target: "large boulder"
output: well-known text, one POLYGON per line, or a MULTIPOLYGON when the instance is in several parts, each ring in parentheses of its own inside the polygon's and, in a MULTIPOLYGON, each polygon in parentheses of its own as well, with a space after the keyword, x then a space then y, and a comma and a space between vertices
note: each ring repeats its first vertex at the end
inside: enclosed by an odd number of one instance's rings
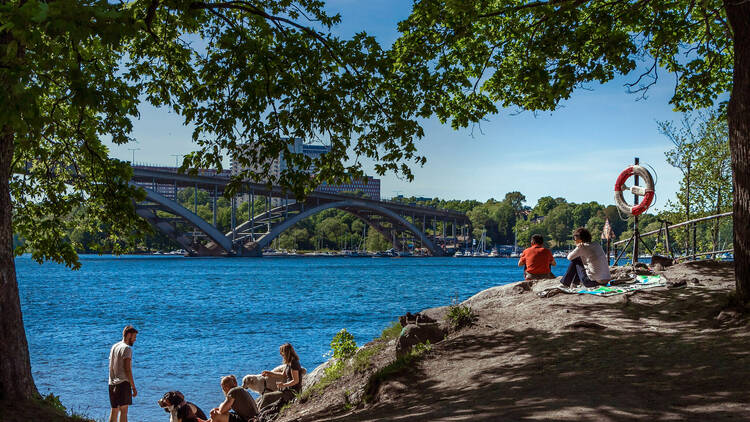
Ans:
POLYGON ((312 371, 304 375, 302 379, 302 390, 305 390, 319 381, 323 377, 325 373, 325 369, 332 365, 335 360, 330 358, 329 360, 325 362, 317 367, 312 371))
POLYGON ((428 324, 407 324, 402 330, 397 340, 396 347, 396 353, 399 357, 408 353, 415 345, 429 341, 431 345, 444 339, 445 334, 438 323, 430 323, 428 324))

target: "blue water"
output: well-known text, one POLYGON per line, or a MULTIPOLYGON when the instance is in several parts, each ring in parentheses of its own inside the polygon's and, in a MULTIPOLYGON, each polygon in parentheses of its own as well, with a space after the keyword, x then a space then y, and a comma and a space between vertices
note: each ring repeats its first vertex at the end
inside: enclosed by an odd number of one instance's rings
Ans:
MULTIPOLYGON (((15 261, 34 378, 41 393, 54 392, 71 409, 100 421, 108 419, 107 362, 110 345, 120 340, 123 326, 133 324, 139 331, 133 358, 134 377, 139 393, 129 411, 131 421, 160 421, 168 419, 155 402, 168 390, 179 390, 206 411, 222 402, 219 378, 230 373, 240 377, 280 365, 278 346, 287 341, 294 345, 304 366, 311 370, 324 361, 333 335, 345 327, 361 345, 378 336, 383 328, 402 314, 451 303, 452 298, 463 300, 486 288, 518 280, 521 274, 516 259, 432 258, 427 259, 353 258, 193 258, 150 256, 83 256, 81 269, 75 272, 56 264, 39 265, 25 255, 15 261)), ((563 271, 568 261, 559 258, 555 273, 563 271)))

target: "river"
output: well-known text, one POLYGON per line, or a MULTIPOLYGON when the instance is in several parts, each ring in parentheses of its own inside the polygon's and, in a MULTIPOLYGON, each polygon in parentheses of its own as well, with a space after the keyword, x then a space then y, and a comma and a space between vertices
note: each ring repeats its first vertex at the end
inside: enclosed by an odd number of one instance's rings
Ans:
MULTIPOLYGON (((38 264, 25 255, 16 259, 16 268, 34 378, 41 394, 56 393, 70 410, 106 422, 109 410, 107 390, 107 362, 110 345, 120 340, 122 328, 130 323, 140 331, 133 349, 133 372, 139 393, 129 411, 130 421, 166 421, 168 417, 155 402, 168 390, 179 390, 206 411, 222 402, 219 378, 230 373, 242 377, 280 364, 278 346, 287 341, 293 344, 308 371, 325 361, 324 354, 329 351, 331 338, 343 327, 353 334, 359 346, 380 335, 381 330, 403 313, 449 304, 453 299, 463 300, 483 289, 521 279, 516 258, 193 258, 162 256, 81 256, 82 268, 76 272, 55 263, 38 264)), ((568 261, 559 258, 554 272, 560 275, 568 261)))

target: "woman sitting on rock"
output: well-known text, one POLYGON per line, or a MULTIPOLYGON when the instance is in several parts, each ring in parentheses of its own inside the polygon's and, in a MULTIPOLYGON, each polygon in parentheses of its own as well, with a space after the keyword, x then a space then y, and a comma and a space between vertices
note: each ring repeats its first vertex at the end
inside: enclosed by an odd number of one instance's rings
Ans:
POLYGON ((602 248, 598 243, 591 243, 592 237, 590 232, 584 228, 578 228, 573 232, 573 237, 576 244, 576 248, 568 254, 567 258, 570 262, 569 266, 565 274, 561 279, 561 283, 567 287, 574 286, 580 283, 589 288, 607 284, 611 278, 609 270, 609 260, 602 248))
POLYGON ((302 373, 299 358, 294 349, 290 343, 284 343, 279 349, 281 355, 285 366, 283 372, 279 373, 270 371, 263 371, 261 375, 275 381, 279 391, 269 392, 263 395, 259 402, 259 407, 261 412, 279 401, 282 405, 292 400, 296 394, 300 394, 302 383, 302 373))

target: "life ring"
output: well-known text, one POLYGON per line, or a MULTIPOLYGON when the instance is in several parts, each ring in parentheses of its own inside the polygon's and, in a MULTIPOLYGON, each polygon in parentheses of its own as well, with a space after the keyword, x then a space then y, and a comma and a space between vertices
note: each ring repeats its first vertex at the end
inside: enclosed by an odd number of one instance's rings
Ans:
POLYGON ((654 181, 649 171, 645 168, 639 165, 632 165, 623 170, 618 177, 615 183, 614 189, 615 193, 615 201, 619 210, 628 215, 637 216, 645 212, 651 204, 654 198, 654 181), (643 196, 642 201, 632 207, 625 201, 623 192, 627 190, 638 196, 643 196), (626 180, 634 174, 644 179, 645 187, 637 186, 633 186, 629 188, 625 185, 626 180))

